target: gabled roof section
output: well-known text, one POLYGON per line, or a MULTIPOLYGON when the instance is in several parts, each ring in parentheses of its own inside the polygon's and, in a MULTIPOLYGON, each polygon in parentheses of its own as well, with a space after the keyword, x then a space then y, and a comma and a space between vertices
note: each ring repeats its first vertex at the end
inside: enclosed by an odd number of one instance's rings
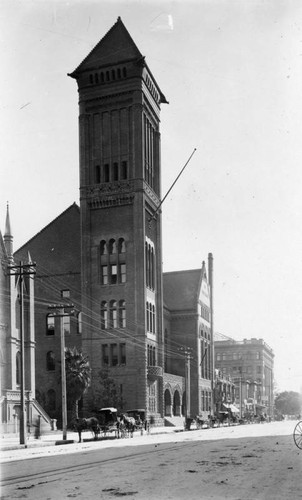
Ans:
POLYGON ((80 208, 75 202, 71 205, 64 211, 52 221, 48 224, 40 231, 29 240, 17 250, 16 250, 15 254, 22 252, 23 249, 26 248, 26 255, 28 255, 28 251, 27 248, 30 243, 48 229, 55 224, 58 220, 65 218, 68 214, 72 214, 73 211, 75 215, 78 219, 80 216, 80 208))
POLYGON ((196 269, 194 270, 189 270, 165 273, 163 275, 163 290, 164 302, 168 309, 172 311, 179 310, 195 309, 198 300, 202 276, 202 269, 196 269))
POLYGON ((90 70, 104 66, 115 64, 134 59, 142 59, 143 57, 127 30, 120 17, 118 17, 117 21, 101 40, 98 43, 75 70, 71 73, 67 75, 76 78, 81 73, 85 71, 90 70))

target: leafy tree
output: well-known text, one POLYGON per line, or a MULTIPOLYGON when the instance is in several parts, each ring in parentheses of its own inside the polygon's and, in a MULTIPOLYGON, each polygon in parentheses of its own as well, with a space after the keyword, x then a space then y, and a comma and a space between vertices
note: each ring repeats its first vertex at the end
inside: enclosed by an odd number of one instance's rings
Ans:
POLYGON ((91 379, 91 370, 88 359, 81 351, 78 351, 76 347, 72 348, 65 348, 65 353, 66 384, 67 399, 71 406, 71 418, 73 419, 78 417, 78 403, 90 385, 91 379))
POLYGON ((120 391, 116 384, 115 380, 109 376, 109 371, 105 369, 98 372, 98 384, 96 384, 96 387, 92 393, 91 404, 91 409, 95 411, 105 407, 116 407, 119 411, 123 408, 124 402, 120 391))
POLYGON ((302 403, 301 396, 298 392, 292 391, 284 391, 277 395, 275 399, 275 406, 277 411, 282 414, 292 415, 296 415, 301 413, 301 409, 302 403))

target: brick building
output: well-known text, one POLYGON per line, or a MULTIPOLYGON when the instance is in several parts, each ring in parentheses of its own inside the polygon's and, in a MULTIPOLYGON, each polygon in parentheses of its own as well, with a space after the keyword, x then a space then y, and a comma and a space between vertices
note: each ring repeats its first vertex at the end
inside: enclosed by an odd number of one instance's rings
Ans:
MULTIPOLYGON (((70 76, 77 81, 79 94, 80 164, 80 208, 73 204, 15 253, 19 259, 29 250, 37 263, 36 286, 36 361, 38 397, 52 416, 60 411, 60 387, 58 383, 59 341, 58 321, 48 308, 49 304, 64 301, 75 303, 78 315, 64 323, 66 344, 79 346, 89 358, 92 369, 92 387, 84 402, 84 412, 88 411, 91 395, 97 387, 99 369, 107 368, 122 393, 127 408, 144 408, 155 423, 162 423, 164 417, 175 418, 183 415, 208 413, 212 407, 213 367, 211 289, 204 262, 201 269, 162 274, 161 210, 158 210, 161 200, 160 126, 160 106, 167 101, 139 50, 119 17, 114 25, 70 76)), ((209 275, 211 274, 213 259, 209 254, 209 275)))
POLYGON ((269 416, 273 416, 273 406, 274 402, 273 391, 273 382, 274 354, 272 349, 261 339, 252 338, 241 341, 236 341, 232 339, 226 340, 215 340, 215 363, 216 369, 220 370, 225 377, 231 377, 236 386, 235 401, 242 414, 265 414, 269 416))
POLYGON ((15 261, 23 260, 29 251, 33 261, 37 263, 36 267, 35 284, 35 331, 36 399, 50 416, 60 421, 61 415, 61 365, 60 317, 55 314, 60 311, 49 306, 63 304, 67 305, 72 303, 75 307, 75 315, 63 317, 63 326, 66 346, 81 348, 82 342, 81 331, 82 325, 81 316, 81 281, 80 258, 80 211, 77 205, 73 204, 14 253, 15 261))

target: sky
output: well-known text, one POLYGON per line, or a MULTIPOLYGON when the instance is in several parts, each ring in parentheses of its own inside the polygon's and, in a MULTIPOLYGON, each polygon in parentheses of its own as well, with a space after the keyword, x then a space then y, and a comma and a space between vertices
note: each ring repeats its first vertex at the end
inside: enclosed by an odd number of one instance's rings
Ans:
POLYGON ((75 81, 68 76, 120 17, 146 61, 169 104, 163 104, 161 114, 162 198, 168 190, 195 148, 196 152, 162 205, 163 237, 163 271, 200 268, 211 252, 214 258, 214 330, 237 340, 261 337, 275 352, 275 377, 278 390, 300 390, 302 386, 302 198, 301 194, 302 176, 302 2, 298 0, 176 0, 172 1, 90 0, 57 1, 51 0, 0 0, 0 95, 0 229, 4 232, 7 201, 9 206, 15 251, 73 203, 79 203, 78 112, 78 95, 75 81))

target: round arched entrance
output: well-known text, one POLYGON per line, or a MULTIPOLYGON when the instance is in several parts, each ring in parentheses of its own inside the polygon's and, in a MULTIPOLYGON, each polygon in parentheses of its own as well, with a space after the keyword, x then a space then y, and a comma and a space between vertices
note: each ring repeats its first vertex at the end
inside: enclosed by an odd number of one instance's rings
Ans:
POLYGON ((176 416, 181 416, 181 403, 180 394, 178 390, 175 390, 173 397, 173 415, 176 416))
POLYGON ((171 392, 169 388, 166 388, 164 395, 165 412, 165 416, 171 417, 172 416, 173 416, 172 412, 173 408, 172 405, 172 401, 171 392))

